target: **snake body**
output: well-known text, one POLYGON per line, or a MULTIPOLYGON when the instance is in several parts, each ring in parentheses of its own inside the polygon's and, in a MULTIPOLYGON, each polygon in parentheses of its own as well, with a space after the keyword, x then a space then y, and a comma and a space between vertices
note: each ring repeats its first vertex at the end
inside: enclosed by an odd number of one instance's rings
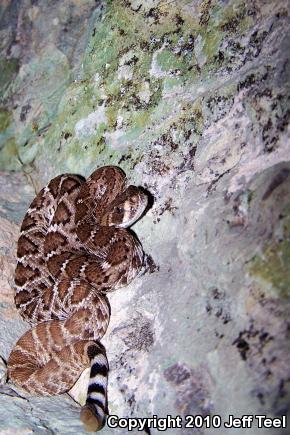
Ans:
POLYGON ((106 293, 129 283, 139 272, 143 263, 143 251, 140 243, 128 229, 142 214, 147 204, 147 195, 137 186, 126 186, 126 176, 119 167, 107 166, 95 170, 88 179, 72 174, 59 175, 40 191, 31 204, 24 218, 18 243, 15 277, 16 294, 15 303, 22 316, 32 327, 18 340, 9 357, 8 364, 8 374, 12 382, 30 392, 45 395, 55 395, 68 391, 86 367, 91 367, 86 404, 81 411, 81 419, 88 430, 98 430, 103 427, 107 410, 107 384, 108 364, 104 348, 99 341, 106 332, 110 316, 110 308, 106 293))

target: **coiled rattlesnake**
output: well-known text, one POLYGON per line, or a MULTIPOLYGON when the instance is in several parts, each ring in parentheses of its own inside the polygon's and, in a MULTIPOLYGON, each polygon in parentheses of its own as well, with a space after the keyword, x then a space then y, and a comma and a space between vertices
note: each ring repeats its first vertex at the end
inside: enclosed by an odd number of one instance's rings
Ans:
POLYGON ((15 302, 21 314, 33 327, 18 340, 10 355, 8 362, 8 373, 11 381, 29 391, 44 395, 53 395, 63 393, 71 388, 85 368, 91 366, 90 379, 86 403, 81 412, 81 418, 88 430, 98 430, 103 427, 107 410, 107 381, 108 365, 104 349, 99 342, 109 325, 110 309, 105 293, 127 284, 139 273, 143 263, 143 250, 137 239, 126 229, 140 217, 147 205, 147 195, 140 189, 134 186, 126 187, 126 177, 122 170, 113 166, 98 168, 86 181, 81 176, 65 174, 52 179, 48 185, 40 191, 28 209, 22 224, 17 253, 18 261, 15 274, 16 295, 15 302))

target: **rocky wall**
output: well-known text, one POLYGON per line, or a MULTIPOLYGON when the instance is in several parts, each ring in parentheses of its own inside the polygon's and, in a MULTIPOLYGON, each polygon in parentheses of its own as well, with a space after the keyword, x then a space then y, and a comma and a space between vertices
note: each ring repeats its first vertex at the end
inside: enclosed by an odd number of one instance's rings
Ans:
MULTIPOLYGON (((290 203, 289 81, 290 65, 289 2, 284 0, 269 1, 209 0, 156 1, 126 0, 101 2, 85 1, 6 1, 0 7, 1 60, 0 65, 0 168, 4 171, 0 177, 1 259, 1 355, 5 361, 15 341, 28 326, 22 322, 13 305, 13 269, 19 224, 34 193, 52 177, 63 172, 81 173, 87 177, 98 165, 115 164, 124 170, 132 183, 144 186, 154 197, 153 207, 134 227, 149 257, 147 271, 129 286, 111 295, 112 319, 104 340, 110 364, 109 411, 121 417, 218 415, 226 422, 228 415, 259 414, 279 416, 288 414, 290 401, 289 311, 290 203)), ((0 433, 83 433, 78 418, 78 405, 67 395, 49 399, 30 397, 8 383, 0 389, 0 433)), ((167 430, 173 434, 235 434, 237 429, 214 428, 167 430)), ((242 434, 288 434, 287 430, 258 428, 244 428, 242 434)), ((128 433, 125 429, 104 428, 103 433, 128 433)), ((82 386, 73 396, 81 400, 82 386)))

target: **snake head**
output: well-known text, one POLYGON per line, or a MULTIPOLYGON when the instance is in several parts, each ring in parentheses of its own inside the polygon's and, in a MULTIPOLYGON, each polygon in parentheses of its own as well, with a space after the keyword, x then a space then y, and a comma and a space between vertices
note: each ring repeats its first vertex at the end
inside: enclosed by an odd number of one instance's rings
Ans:
POLYGON ((107 226, 128 227, 138 220, 143 213, 146 207, 147 207, 148 199, 147 195, 139 188, 131 185, 123 192, 116 197, 106 208, 101 218, 101 225, 107 226))

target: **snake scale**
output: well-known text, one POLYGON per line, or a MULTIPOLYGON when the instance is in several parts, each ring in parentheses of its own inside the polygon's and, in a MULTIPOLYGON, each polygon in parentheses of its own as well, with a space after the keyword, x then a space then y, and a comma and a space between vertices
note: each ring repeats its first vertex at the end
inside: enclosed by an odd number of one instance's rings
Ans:
POLYGON ((8 375, 12 382, 30 392, 45 395, 61 394, 69 390, 86 367, 91 367, 86 403, 81 410, 81 418, 87 430, 96 431, 103 427, 107 412, 107 386, 108 364, 104 348, 99 341, 106 332, 110 316, 110 306, 105 293, 128 284, 138 273, 142 267, 144 254, 140 243, 128 228, 144 213, 148 198, 142 189, 131 185, 127 187, 126 176, 120 168, 113 166, 105 166, 94 171, 87 180, 80 176, 72 174, 59 175, 39 192, 31 204, 23 220, 17 251, 17 264, 15 274, 15 303, 23 318, 31 324, 31 328, 18 340, 8 359, 8 375))

